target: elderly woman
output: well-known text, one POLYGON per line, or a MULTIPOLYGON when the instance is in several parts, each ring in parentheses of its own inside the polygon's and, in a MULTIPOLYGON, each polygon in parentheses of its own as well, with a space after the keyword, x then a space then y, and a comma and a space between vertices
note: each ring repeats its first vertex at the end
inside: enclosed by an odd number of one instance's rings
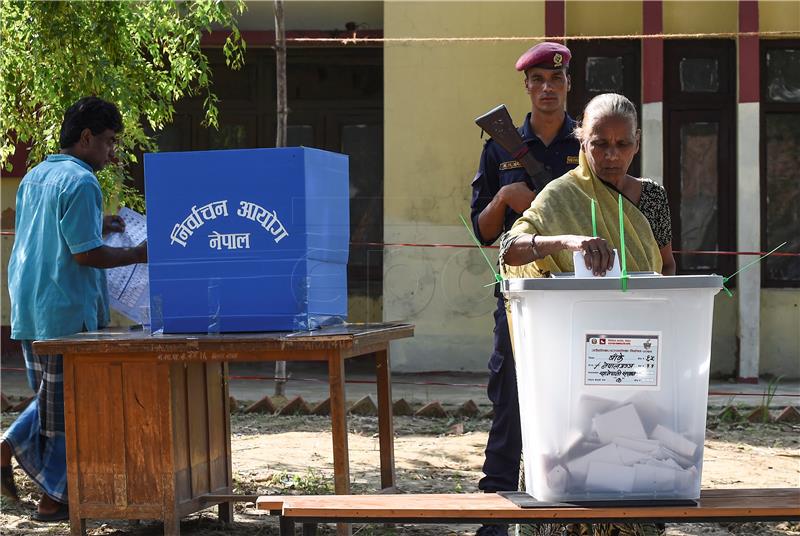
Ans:
MULTIPOLYGON (((586 105, 581 126, 575 130, 581 145, 580 166, 548 184, 501 242, 500 263, 505 277, 543 277, 549 272, 574 271, 572 251, 583 251, 586 267, 596 275, 604 275, 613 265, 615 247, 620 253, 618 195, 622 194, 627 269, 631 271, 653 271, 674 276, 675 264, 671 247, 671 225, 669 209, 664 189, 652 180, 633 177, 626 172, 639 148, 640 138, 635 107, 626 97, 616 94, 602 94, 593 99, 586 105), (591 199, 597 203, 596 218, 598 236, 592 236, 591 199)), ((522 534, 582 536, 646 536, 663 534, 663 526, 651 524, 547 525, 523 528, 522 534)))
POLYGON ((628 271, 654 271, 674 276, 675 264, 671 247, 671 225, 669 209, 664 189, 652 180, 633 177, 627 173, 632 160, 639 149, 640 139, 636 109, 629 99, 617 94, 602 94, 587 103, 581 125, 575 133, 581 145, 580 166, 548 184, 501 242, 501 267, 507 277, 540 277, 549 272, 574 271, 572 251, 583 251, 586 267, 596 275, 604 275, 613 266, 614 248, 621 252, 619 241, 618 195, 622 193, 627 267, 628 271), (597 237, 592 236, 591 199, 597 202, 597 237))

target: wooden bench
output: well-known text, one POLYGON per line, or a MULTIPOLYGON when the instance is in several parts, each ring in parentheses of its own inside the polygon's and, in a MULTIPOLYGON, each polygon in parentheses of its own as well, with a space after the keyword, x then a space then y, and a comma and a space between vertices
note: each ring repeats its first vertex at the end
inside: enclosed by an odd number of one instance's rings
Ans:
POLYGON ((522 508, 501 495, 480 493, 460 494, 399 494, 319 496, 262 496, 257 499, 257 508, 280 516, 280 535, 285 536, 295 535, 295 523, 302 523, 304 536, 316 534, 316 523, 414 523, 435 524, 462 523, 513 523, 626 522, 727 522, 800 520, 800 488, 771 489, 723 489, 703 490, 696 506, 646 506, 622 507, 598 506, 590 507, 569 505, 553 507, 522 508))

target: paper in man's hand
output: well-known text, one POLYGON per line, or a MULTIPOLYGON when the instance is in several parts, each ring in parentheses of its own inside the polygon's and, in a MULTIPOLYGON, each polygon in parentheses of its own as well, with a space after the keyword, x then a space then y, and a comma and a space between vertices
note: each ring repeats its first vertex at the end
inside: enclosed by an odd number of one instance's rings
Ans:
MULTIPOLYGON (((106 270, 109 299, 111 308, 119 312, 134 322, 149 323, 149 279, 148 268, 146 264, 135 264, 106 270)), ((125 222, 125 231, 121 233, 111 233, 104 237, 106 245, 112 247, 135 247, 147 238, 146 225, 146 217, 126 207, 122 207, 118 214, 125 222)))

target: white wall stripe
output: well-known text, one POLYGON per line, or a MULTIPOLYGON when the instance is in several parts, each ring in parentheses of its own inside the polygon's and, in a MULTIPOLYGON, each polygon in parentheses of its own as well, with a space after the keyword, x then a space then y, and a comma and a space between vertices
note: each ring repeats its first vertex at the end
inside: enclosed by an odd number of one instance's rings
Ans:
MULTIPOLYGON (((759 103, 738 103, 737 127, 737 250, 742 251, 760 251, 760 224, 760 175, 759 154, 760 140, 759 117, 759 103)), ((755 265, 745 272, 737 276, 737 284, 739 315, 738 335, 740 340, 739 353, 739 378, 754 379, 759 376, 760 342, 760 298, 761 274, 760 265, 755 265)), ((739 268, 750 262, 753 258, 741 256, 737 259, 739 268)))
POLYGON ((642 176, 649 178, 663 185, 663 102, 654 102, 642 104, 642 141, 641 146, 642 176))

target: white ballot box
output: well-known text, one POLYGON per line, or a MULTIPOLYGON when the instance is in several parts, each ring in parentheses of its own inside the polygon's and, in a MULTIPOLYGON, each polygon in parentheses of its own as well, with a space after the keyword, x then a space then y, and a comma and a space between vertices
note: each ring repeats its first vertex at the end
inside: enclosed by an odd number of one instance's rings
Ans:
POLYGON ((526 492, 543 501, 667 500, 699 498, 700 492, 708 388, 714 295, 723 287, 721 276, 662 276, 655 274, 637 274, 630 277, 624 293, 618 278, 575 278, 509 279, 502 284, 510 305, 521 418, 526 492))

